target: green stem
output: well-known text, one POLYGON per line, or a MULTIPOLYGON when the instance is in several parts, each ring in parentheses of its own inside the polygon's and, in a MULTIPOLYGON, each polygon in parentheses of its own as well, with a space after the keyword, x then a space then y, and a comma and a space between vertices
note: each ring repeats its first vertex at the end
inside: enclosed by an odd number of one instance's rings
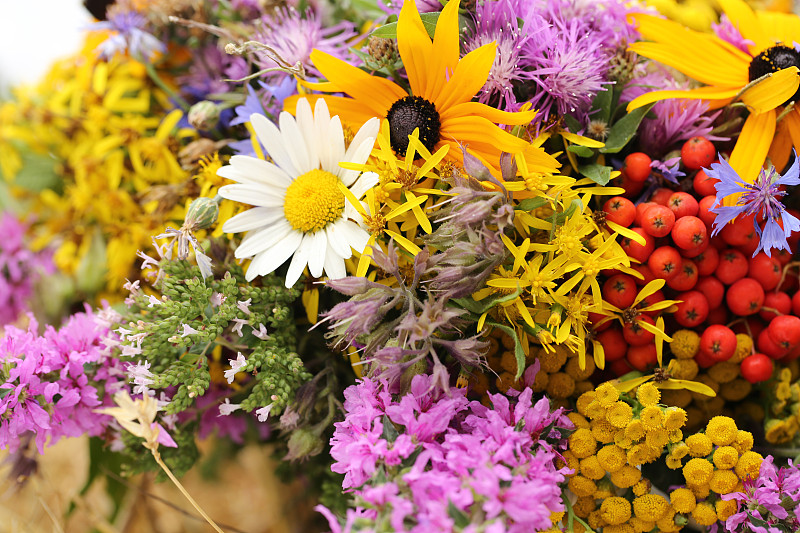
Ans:
POLYGON ((184 99, 170 88, 166 84, 159 76, 151 62, 143 62, 147 73, 155 85, 157 86, 167 94, 169 98, 178 104, 184 112, 188 111, 190 106, 184 99))
POLYGON ((212 520, 192 497, 163 461, 157 449, 152 449, 151 452, 154 458, 158 464, 184 496, 203 518, 219 533, 224 533, 222 529, 212 520))

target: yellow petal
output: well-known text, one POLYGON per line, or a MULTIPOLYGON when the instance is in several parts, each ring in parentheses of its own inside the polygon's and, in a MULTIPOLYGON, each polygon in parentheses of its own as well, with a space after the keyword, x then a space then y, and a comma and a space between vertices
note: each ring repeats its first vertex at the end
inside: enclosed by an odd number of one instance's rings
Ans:
POLYGON ((413 95, 422 96, 428 94, 429 75, 428 60, 434 56, 433 44, 423 24, 414 0, 405 0, 398 19, 397 32, 398 49, 407 73, 413 95))
POLYGON ((660 278, 651 281, 641 289, 638 294, 633 303, 632 307, 636 306, 640 302, 644 299, 653 294, 664 286, 666 282, 665 280, 660 278))
POLYGON ((515 112, 508 112, 499 110, 478 102, 462 102, 445 109, 441 110, 441 117, 442 122, 453 117, 459 117, 480 116, 495 124, 514 125, 527 125, 534 119, 537 113, 536 110, 515 112))
MULTIPOLYGON (((742 128, 740 135, 732 152, 729 162, 731 166, 745 183, 753 183, 762 168, 776 129, 776 110, 771 110, 760 114, 751 113, 747 118, 742 128)), ((736 198, 732 196, 726 197, 725 205, 732 205, 736 198)))
POLYGON ((774 44, 771 38, 772 33, 770 28, 768 33, 765 28, 750 6, 742 0, 719 0, 719 4, 723 12, 727 15, 731 22, 739 31, 744 38, 754 42, 753 50, 762 50, 774 44))
POLYGON ((567 131, 561 130, 559 133, 562 137, 574 144, 575 144, 592 148, 600 148, 605 146, 605 143, 590 138, 575 134, 567 131))
POLYGON ((703 87, 695 89, 683 90, 665 90, 648 92, 641 95, 630 102, 627 107, 628 112, 651 103, 667 99, 674 98, 697 99, 707 101, 711 109, 722 107, 729 103, 737 96, 743 86, 725 88, 713 87, 703 87))
POLYGON ((755 15, 762 28, 768 28, 768 46, 774 45, 773 41, 778 41, 788 46, 793 47, 793 43, 798 40, 798 36, 800 36, 800 17, 794 14, 758 10, 755 15))
POLYGON ((740 99, 750 108, 751 112, 760 113, 776 108, 791 97, 797 90, 800 85, 800 76, 798 76, 799 70, 793 66, 771 74, 767 77, 756 83, 743 92, 740 99))
MULTIPOLYGON (((452 0, 445 5, 437 21, 432 47, 433 53, 429 60, 427 74, 429 78, 426 92, 419 94, 430 101, 435 102, 446 85, 452 85, 454 73, 458 69, 460 52, 458 13, 460 0, 452 0)), ((479 78, 482 74, 479 66, 475 76, 479 78)), ((488 68, 481 84, 485 83, 488 73, 488 68)), ((480 87, 479 87, 466 99, 471 99, 480 87)))
POLYGON ((693 381, 673 379, 667 380, 658 384, 659 389, 676 390, 683 389, 713 397, 717 396, 714 390, 705 384, 693 381))
POLYGON ((469 102, 486 82, 496 55, 497 46, 495 42, 484 45, 470 52, 459 61, 451 77, 438 93, 434 101, 435 106, 440 113, 459 103, 469 102))
POLYGON ((391 237, 402 247, 408 251, 415 257, 421 250, 418 246, 400 234, 396 232, 386 229, 385 233, 391 237))
POLYGON ((611 382, 617 390, 624 393, 630 391, 653 378, 654 376, 650 375, 623 381, 617 381, 611 382))
POLYGON ((325 77, 342 91, 357 100, 362 107, 366 107, 373 116, 384 117, 394 102, 408 95, 405 91, 396 84, 387 79, 371 75, 325 52, 316 49, 309 55, 315 66, 325 77))

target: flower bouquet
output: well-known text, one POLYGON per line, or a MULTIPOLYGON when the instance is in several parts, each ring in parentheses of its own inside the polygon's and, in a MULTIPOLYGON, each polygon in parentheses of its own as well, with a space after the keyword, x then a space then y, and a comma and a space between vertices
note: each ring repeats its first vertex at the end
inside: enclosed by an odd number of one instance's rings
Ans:
POLYGON ((105 478, 113 507, 102 521, 104 531, 124 530, 126 498, 148 497, 112 480, 154 479, 178 486, 189 514, 216 531, 238 531, 195 500, 185 476, 199 469, 217 473, 252 449, 275 460, 270 467, 301 490, 297 530, 346 532, 661 531, 793 532, 800 530, 800 291, 799 131, 800 19, 782 4, 604 0, 374 0, 275 2, 264 0, 91 0, 85 4, 97 21, 88 26, 81 51, 55 63, 36 86, 17 88, 0 109, 0 224, 7 233, 0 248, 0 443, 17 486, 36 480, 37 459, 64 437, 82 437, 92 451, 84 493, 105 478))

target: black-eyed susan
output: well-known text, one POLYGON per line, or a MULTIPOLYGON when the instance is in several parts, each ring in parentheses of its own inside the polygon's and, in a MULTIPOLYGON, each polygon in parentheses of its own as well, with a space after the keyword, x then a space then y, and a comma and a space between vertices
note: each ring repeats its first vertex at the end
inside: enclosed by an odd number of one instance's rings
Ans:
POLYGON ((750 184, 755 180, 767 156, 781 169, 787 163, 792 146, 800 147, 800 111, 791 104, 798 99, 800 56, 793 43, 800 40, 800 19, 795 15, 752 10, 743 0, 720 0, 721 8, 748 43, 741 49, 711 34, 696 32, 670 21, 644 14, 632 15, 643 38, 649 41, 631 44, 630 50, 670 66, 706 85, 695 89, 653 91, 638 97, 629 104, 629 110, 668 98, 704 99, 712 109, 721 108, 739 99, 750 111, 730 158, 730 165, 750 184))
MULTIPOLYGON (((411 94, 389 79, 373 76, 321 50, 314 50, 309 58, 328 81, 320 84, 307 84, 310 88, 328 92, 343 93, 348 96, 309 96, 313 98, 324 98, 332 112, 341 116, 343 120, 356 126, 375 116, 389 119, 392 147, 398 155, 404 156, 408 147, 408 136, 416 129, 420 130, 419 139, 431 153, 445 144, 452 146, 447 157, 460 160, 463 146, 500 178, 500 153, 523 153, 529 169, 552 174, 561 165, 542 149, 500 128, 495 124, 528 125, 536 115, 536 111, 504 112, 472 100, 486 82, 496 55, 497 43, 488 43, 460 57, 458 18, 459 0, 448 2, 438 19, 433 40, 429 36, 413 0, 405 0, 397 24, 398 49, 407 73, 411 94)), ((287 110, 293 111, 297 96, 285 101, 287 110)))

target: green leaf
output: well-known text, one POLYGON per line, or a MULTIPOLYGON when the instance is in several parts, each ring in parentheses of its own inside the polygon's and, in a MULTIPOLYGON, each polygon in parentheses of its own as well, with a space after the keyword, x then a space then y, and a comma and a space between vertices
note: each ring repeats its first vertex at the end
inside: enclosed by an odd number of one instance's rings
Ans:
POLYGON ((652 103, 634 110, 624 116, 611 127, 605 146, 599 149, 601 153, 618 153, 631 139, 635 134, 641 121, 655 103, 652 103))
POLYGON ((448 504, 448 512, 449 516, 453 519, 455 525, 459 530, 465 528, 469 526, 471 522, 469 516, 465 513, 459 509, 450 501, 448 504))
POLYGON ((567 147, 567 150, 576 154, 580 157, 588 158, 594 156, 594 151, 590 148, 585 146, 581 146, 576 144, 572 144, 567 147))
MULTIPOLYGON (((371 36, 392 39, 397 39, 397 22, 392 22, 376 28, 371 34, 371 36)), ((429 36, 433 38, 440 12, 434 12, 432 13, 421 13, 420 15, 423 24, 429 36)))
POLYGON ((94 437, 89 439, 89 470, 86 482, 79 492, 81 496, 85 496, 97 478, 105 478, 106 492, 110 497, 114 507, 109 521, 113 521, 120 508, 128 489, 127 485, 114 477, 105 475, 106 472, 121 472, 124 459, 123 455, 112 451, 107 448, 103 439, 94 437))
POLYGON ((516 210, 527 211, 533 211, 547 204, 548 203, 547 199, 540 197, 533 198, 529 198, 522 201, 519 204, 516 208, 516 210))
POLYGON ((383 416, 383 432, 382 437, 390 443, 395 441, 399 435, 397 430, 391 421, 388 416, 383 416))
POLYGON ((609 121, 611 116, 613 93, 607 86, 604 90, 598 92, 592 104, 592 109, 596 111, 590 115, 594 120, 598 120, 607 124, 609 121))
POLYGON ((99 229, 95 229, 92 234, 89 249, 85 256, 82 259, 76 271, 76 288, 81 291, 90 294, 95 294, 101 290, 105 284, 106 268, 106 243, 99 229))
POLYGON ((477 315, 479 315, 485 312, 492 307, 498 304, 513 300, 519 296, 520 291, 515 291, 514 293, 508 294, 504 294, 500 292, 491 295, 479 301, 477 301, 470 297, 455 299, 451 300, 463 308, 477 315))
POLYGON ((522 375, 525 369, 525 355, 520 341, 514 329, 508 326, 487 320, 487 324, 500 329, 510 336, 515 341, 514 351, 517 367, 517 372, 514 379, 519 379, 522 375))
POLYGON ((580 174, 591 179, 596 183, 602 186, 607 184, 610 180, 610 176, 612 168, 608 166, 592 163, 594 164, 582 165, 579 166, 578 170, 580 174))
POLYGON ((22 162, 22 166, 13 181, 14 184, 34 192, 39 192, 46 189, 53 189, 59 192, 61 181, 56 171, 58 161, 54 158, 48 155, 40 154, 28 151, 21 152, 22 162))
POLYGON ((568 130, 573 133, 577 133, 583 129, 583 127, 580 122, 572 116, 567 114, 568 115, 563 115, 563 118, 568 130))

